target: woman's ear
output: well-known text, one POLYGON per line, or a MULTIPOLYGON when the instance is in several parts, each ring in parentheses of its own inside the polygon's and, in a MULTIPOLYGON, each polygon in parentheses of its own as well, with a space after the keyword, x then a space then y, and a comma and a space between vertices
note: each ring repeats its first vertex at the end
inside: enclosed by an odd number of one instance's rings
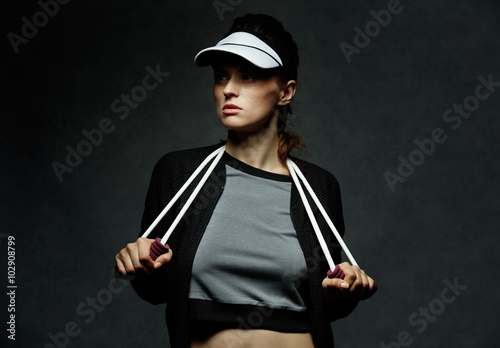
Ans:
POLYGON ((296 81, 294 80, 289 80, 284 86, 281 91, 279 99, 277 105, 286 105, 290 103, 294 96, 296 91, 297 85, 296 81))

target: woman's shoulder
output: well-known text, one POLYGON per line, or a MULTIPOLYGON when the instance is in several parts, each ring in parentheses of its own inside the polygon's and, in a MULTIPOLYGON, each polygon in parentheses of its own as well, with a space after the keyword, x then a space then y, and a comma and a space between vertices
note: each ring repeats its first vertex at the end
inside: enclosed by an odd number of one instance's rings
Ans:
POLYGON ((300 158, 290 156, 290 159, 297 165, 304 175, 309 182, 309 180, 318 181, 327 181, 338 185, 338 181, 334 174, 328 170, 316 164, 300 158))
POLYGON ((340 186, 336 176, 326 169, 318 165, 302 159, 294 157, 290 157, 292 161, 295 162, 306 178, 309 183, 313 188, 315 192, 327 192, 336 194, 340 194, 340 186))
POLYGON ((163 155, 156 163, 153 170, 151 180, 151 185, 155 186, 161 186, 168 185, 168 183, 176 182, 185 180, 187 175, 195 171, 201 162, 212 152, 224 144, 220 143, 202 147, 174 150, 163 155))
POLYGON ((191 167, 196 167, 211 153, 223 145, 223 143, 219 143, 201 147, 194 148, 180 149, 169 152, 163 155, 157 162, 156 167, 164 169, 170 167, 174 167, 178 169, 190 170, 191 167))

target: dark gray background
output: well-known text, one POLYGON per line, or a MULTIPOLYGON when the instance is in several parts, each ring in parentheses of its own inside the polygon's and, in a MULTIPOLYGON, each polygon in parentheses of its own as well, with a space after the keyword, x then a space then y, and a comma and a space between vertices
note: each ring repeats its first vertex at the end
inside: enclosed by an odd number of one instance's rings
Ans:
MULTIPOLYGON (((68 322, 75 322, 80 332, 69 340, 69 347, 168 347, 163 306, 155 307, 139 299, 127 285, 90 319, 77 313, 77 306, 107 291, 115 254, 138 234, 145 194, 153 166, 160 156, 169 151, 213 144, 226 137, 225 129, 219 124, 213 106, 211 69, 197 69, 191 60, 200 49, 215 43, 227 30, 235 17, 250 12, 265 12, 280 18, 299 45, 301 60, 293 126, 303 134, 309 147, 302 157, 333 172, 341 184, 347 232, 346 241, 358 262, 379 283, 379 293, 359 306, 351 316, 333 325, 337 347, 379 347, 395 341, 404 330, 412 339, 411 347, 494 347, 497 343, 498 229, 498 147, 500 87, 454 131, 441 117, 445 111, 474 93, 480 75, 499 82, 500 4, 494 0, 422 1, 401 1, 402 10, 348 65, 338 45, 343 41, 353 45, 354 26, 363 28, 372 18, 369 11, 386 9, 388 1, 243 1, 219 17, 211 1, 73 1, 59 7, 59 11, 16 55, 6 37, 9 32, 20 34, 23 16, 31 18, 40 8, 35 1, 8 10, 3 45, 9 63, 3 65, 2 142, 4 146, 0 247, 3 291, 6 287, 6 234, 16 237, 17 273, 16 342, 19 347, 42 347, 51 342, 48 335, 61 333, 68 322), (392 193, 383 175, 387 170, 397 174, 398 156, 407 158, 416 147, 414 140, 427 138, 438 126, 449 137, 392 193), (107 116, 116 128, 60 183, 51 166, 53 161, 64 163, 67 145, 74 148, 84 137, 81 132, 95 128, 107 116), (122 120, 109 107, 114 100, 142 83, 146 66, 157 66, 171 74, 122 120), (431 303, 439 313, 420 334, 408 317, 431 303), (442 289, 455 280, 467 288, 443 309, 439 307, 442 289)), ((7 297, 1 296, 2 347, 6 341, 7 297)))

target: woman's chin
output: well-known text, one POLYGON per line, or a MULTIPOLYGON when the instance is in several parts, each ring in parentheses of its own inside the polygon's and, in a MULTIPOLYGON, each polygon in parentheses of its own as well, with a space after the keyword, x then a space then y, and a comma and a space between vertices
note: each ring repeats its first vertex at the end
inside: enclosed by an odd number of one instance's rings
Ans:
POLYGON ((265 129, 269 129, 270 125, 269 126, 268 120, 263 119, 258 121, 250 122, 246 119, 242 117, 221 115, 219 116, 219 120, 226 129, 240 133, 260 133, 265 129))
POLYGON ((224 117, 221 121, 222 124, 226 129, 234 131, 241 131, 245 132, 252 131, 251 129, 252 127, 248 123, 242 122, 242 120, 232 116, 228 117, 224 117))

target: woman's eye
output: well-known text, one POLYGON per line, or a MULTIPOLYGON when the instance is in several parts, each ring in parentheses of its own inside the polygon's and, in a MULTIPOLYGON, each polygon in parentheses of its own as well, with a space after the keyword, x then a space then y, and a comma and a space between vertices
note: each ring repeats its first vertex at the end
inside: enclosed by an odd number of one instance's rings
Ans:
POLYGON ((245 74, 241 77, 245 80, 249 80, 254 79, 257 77, 253 74, 245 74))
POLYGON ((214 75, 214 79, 217 81, 221 81, 225 79, 226 77, 223 75, 214 75))

